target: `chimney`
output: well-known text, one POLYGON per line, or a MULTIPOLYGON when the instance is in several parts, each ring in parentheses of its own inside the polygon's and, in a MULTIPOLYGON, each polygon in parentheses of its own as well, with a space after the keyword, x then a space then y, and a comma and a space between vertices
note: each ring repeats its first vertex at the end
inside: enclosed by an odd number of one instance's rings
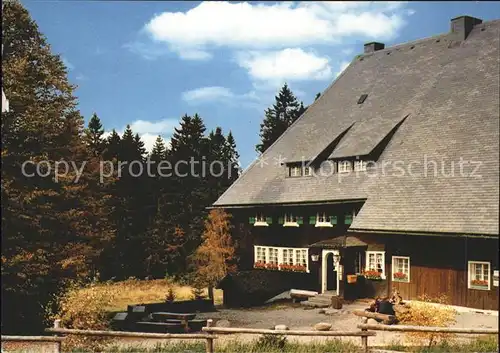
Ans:
POLYGON ((364 44, 364 54, 369 53, 384 49, 385 48, 385 44, 377 42, 372 42, 364 44))
POLYGON ((464 41, 468 36, 474 27, 474 26, 482 23, 482 20, 480 19, 469 16, 460 16, 455 18, 451 19, 451 33, 454 40, 459 41, 464 41))

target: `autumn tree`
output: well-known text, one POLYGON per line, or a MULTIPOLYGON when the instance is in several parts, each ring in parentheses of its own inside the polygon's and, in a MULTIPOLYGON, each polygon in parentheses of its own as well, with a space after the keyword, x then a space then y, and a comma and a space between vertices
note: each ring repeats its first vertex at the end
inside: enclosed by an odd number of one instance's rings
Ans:
POLYGON ((43 327, 43 308, 68 280, 91 277, 102 249, 114 236, 114 230, 109 227, 107 202, 109 194, 100 185, 91 156, 83 140, 83 119, 76 108, 77 101, 73 94, 74 88, 68 81, 67 70, 59 56, 52 53, 50 47, 26 9, 18 2, 7 2, 2 4, 3 88, 10 102, 10 111, 2 116, 2 145, 1 149, 2 169, 2 332, 30 331, 43 327), (80 173, 71 168, 63 175, 56 175, 53 166, 61 161, 72 162, 81 169, 84 162, 88 162, 80 173), (35 163, 45 161, 43 175, 34 173, 35 166, 28 164, 24 174, 21 166, 27 161, 35 163))
POLYGON ((235 249, 232 238, 230 233, 231 229, 230 218, 231 216, 222 209, 214 209, 209 212, 208 218, 204 223, 205 228, 202 236, 203 242, 197 249, 193 257, 196 268, 196 272, 198 281, 204 283, 209 289, 209 296, 213 301, 213 288, 224 276, 236 270, 235 261, 235 249))

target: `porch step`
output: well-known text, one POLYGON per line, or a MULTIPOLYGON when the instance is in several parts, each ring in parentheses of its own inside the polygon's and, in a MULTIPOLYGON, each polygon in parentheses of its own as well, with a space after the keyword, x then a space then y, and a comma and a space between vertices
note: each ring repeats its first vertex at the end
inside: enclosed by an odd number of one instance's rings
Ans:
POLYGON ((315 296, 309 297, 307 301, 305 301, 301 302, 302 305, 320 308, 325 308, 331 306, 332 302, 332 297, 335 295, 328 293, 322 293, 324 294, 319 294, 315 296))

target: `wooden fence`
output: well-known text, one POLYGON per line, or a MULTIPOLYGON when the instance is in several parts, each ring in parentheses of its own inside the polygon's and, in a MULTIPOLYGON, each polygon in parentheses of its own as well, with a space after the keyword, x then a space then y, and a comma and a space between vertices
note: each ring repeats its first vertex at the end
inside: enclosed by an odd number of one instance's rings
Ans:
MULTIPOLYGON (((369 352, 368 337, 376 336, 376 331, 409 332, 443 333, 458 334, 498 334, 499 329, 482 329, 460 328, 432 327, 388 325, 372 324, 361 324, 357 326, 360 331, 317 331, 295 330, 278 330, 243 328, 231 328, 213 327, 213 320, 208 320, 207 326, 202 329, 203 333, 180 333, 176 334, 168 333, 163 334, 157 333, 132 332, 118 331, 85 330, 67 329, 58 326, 44 330, 49 333, 61 335, 78 335, 104 337, 120 337, 150 339, 196 339, 205 340, 207 353, 214 353, 214 340, 218 338, 217 334, 225 335, 236 334, 272 335, 289 336, 332 337, 360 337, 363 352, 369 352)), ((30 342, 57 342, 57 352, 60 352, 60 347, 63 337, 43 336, 1 336, 3 341, 30 342)))

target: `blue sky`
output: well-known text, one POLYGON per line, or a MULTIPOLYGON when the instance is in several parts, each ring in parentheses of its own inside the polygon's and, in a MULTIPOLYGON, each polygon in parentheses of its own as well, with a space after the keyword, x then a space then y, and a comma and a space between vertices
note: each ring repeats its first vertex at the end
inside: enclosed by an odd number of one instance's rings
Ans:
POLYGON ((322 92, 356 55, 362 53, 364 42, 379 41, 388 46, 449 31, 451 18, 461 15, 470 15, 485 20, 500 19, 499 2, 348 2, 309 3, 237 2, 84 1, 48 1, 22 0, 55 52, 61 54, 69 70, 70 81, 78 86, 79 107, 86 120, 96 111, 108 132, 114 128, 121 133, 128 123, 141 135, 149 148, 159 133, 167 141, 182 115, 199 113, 205 121, 208 131, 220 125, 224 132, 233 131, 241 157, 241 166, 246 167, 256 156, 254 146, 259 140, 259 129, 265 108, 272 104, 275 94, 285 81, 306 105, 312 102, 317 92, 322 92))

